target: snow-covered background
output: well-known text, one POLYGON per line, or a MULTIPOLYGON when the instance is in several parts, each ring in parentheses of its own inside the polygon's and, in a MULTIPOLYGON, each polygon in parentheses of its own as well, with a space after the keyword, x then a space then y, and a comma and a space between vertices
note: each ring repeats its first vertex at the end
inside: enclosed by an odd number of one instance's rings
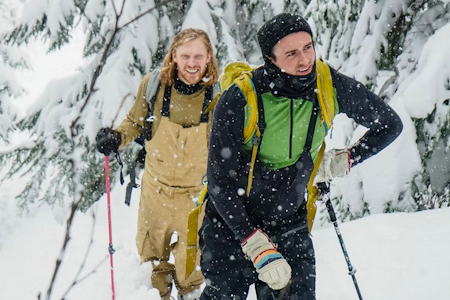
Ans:
MULTIPOLYGON (((253 64, 262 63, 255 38, 256 31, 266 19, 282 11, 298 12, 306 17, 314 30, 317 53, 340 71, 361 81, 385 99, 402 118, 404 129, 400 137, 381 153, 353 169, 348 176, 332 183, 331 190, 340 225, 364 299, 450 299, 448 280, 450 240, 450 114, 449 106, 450 90, 450 12, 449 1, 393 0, 286 1, 270 0, 225 1, 213 0, 174 1, 146 14, 114 34, 115 21, 120 27, 161 1, 99 1, 0 0, 0 148, 0 299, 8 300, 45 298, 63 242, 71 203, 77 203, 84 210, 75 214, 68 245, 50 299, 111 299, 106 198, 104 194, 103 158, 93 150, 92 139, 99 128, 118 124, 131 106, 141 77, 159 63, 174 34, 182 28, 197 27, 209 33, 222 68, 229 61, 246 59, 253 64), (63 296, 75 279, 82 280, 63 296), (80 267, 86 256, 86 263, 80 272, 80 267)), ((160 299, 150 282, 151 267, 147 264, 140 265, 134 242, 136 227, 139 190, 134 190, 131 208, 123 204, 125 189, 117 183, 119 167, 113 159, 112 218, 117 299, 160 299)), ((326 221, 326 210, 321 208, 312 234, 317 256, 317 299, 358 299, 334 231, 326 221)), ((344 116, 338 116, 327 147, 345 147, 355 142, 365 131, 344 116)), ((131 147, 123 155, 125 162, 137 148, 131 147)))

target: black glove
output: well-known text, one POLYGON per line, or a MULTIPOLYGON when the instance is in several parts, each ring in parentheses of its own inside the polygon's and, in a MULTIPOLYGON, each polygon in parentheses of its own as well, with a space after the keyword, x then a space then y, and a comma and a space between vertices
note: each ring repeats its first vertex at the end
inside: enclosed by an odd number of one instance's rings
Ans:
POLYGON ((118 152, 119 147, 121 143, 121 134, 118 132, 110 128, 103 128, 98 131, 98 132, 96 136, 96 140, 97 144, 96 146, 98 151, 106 156, 108 156, 113 152, 118 152))

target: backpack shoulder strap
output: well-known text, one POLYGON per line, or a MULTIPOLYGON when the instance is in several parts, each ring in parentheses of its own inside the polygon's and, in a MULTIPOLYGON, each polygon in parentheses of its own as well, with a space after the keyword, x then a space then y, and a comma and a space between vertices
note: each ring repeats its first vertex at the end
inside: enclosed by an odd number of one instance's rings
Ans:
POLYGON ((204 112, 207 113, 213 110, 216 104, 222 93, 222 92, 217 84, 217 87, 216 84, 213 88, 213 92, 212 95, 215 95, 212 99, 211 101, 204 112))
POLYGON ((246 99, 248 107, 248 114, 249 115, 245 116, 247 120, 245 124, 243 133, 244 139, 244 145, 252 139, 253 144, 252 149, 251 162, 248 179, 248 183, 246 192, 247 196, 249 196, 252 184, 253 176, 253 172, 258 151, 259 146, 261 142, 262 133, 258 125, 259 118, 258 103, 258 98, 255 87, 252 80, 252 73, 246 72, 234 80, 234 82, 241 90, 243 94, 246 99))
POLYGON ((154 69, 149 75, 146 88, 146 99, 147 103, 149 106, 149 111, 153 111, 154 99, 154 98, 157 94, 158 89, 159 91, 160 81, 160 69, 154 69))
POLYGON ((144 140, 148 140, 151 135, 151 124, 153 120, 151 118, 153 114, 154 104, 155 103, 157 94, 161 86, 160 77, 160 69, 155 69, 150 73, 145 76, 144 80, 147 79, 145 88, 147 93, 145 95, 148 106, 148 111, 146 117, 144 121, 144 126, 143 131, 141 135, 144 140))
POLYGON ((212 86, 207 86, 205 90, 205 96, 202 111, 201 115, 200 122, 204 123, 208 123, 209 121, 209 108, 213 99, 214 91, 214 87, 212 86))
POLYGON ((317 80, 318 98, 322 114, 322 117, 325 122, 327 132, 331 126, 335 113, 335 106, 334 91, 333 86, 330 69, 329 69, 328 65, 324 63, 322 59, 316 61, 317 80))
POLYGON ((254 85, 252 81, 252 75, 250 72, 243 74, 234 80, 234 83, 239 87, 243 94, 246 99, 248 107, 249 115, 246 116, 247 120, 243 135, 244 135, 244 144, 251 140, 256 133, 258 129, 258 117, 259 119, 258 110, 258 99, 254 85))
MULTIPOLYGON (((333 83, 329 67, 321 59, 316 61, 317 81, 318 95, 318 99, 321 110, 321 116, 324 121, 326 132, 331 128, 332 122, 335 115, 335 104, 333 83)), ((308 192, 307 209, 307 214, 309 231, 311 231, 317 209, 316 202, 318 195, 318 190, 313 184, 314 179, 323 156, 325 149, 325 142, 323 142, 314 165, 313 171, 309 180, 307 188, 308 192)))

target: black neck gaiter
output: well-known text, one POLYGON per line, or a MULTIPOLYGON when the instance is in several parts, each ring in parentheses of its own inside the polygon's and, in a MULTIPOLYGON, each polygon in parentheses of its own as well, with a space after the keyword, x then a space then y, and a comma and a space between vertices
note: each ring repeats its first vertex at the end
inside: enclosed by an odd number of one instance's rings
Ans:
POLYGON ((289 98, 309 98, 316 88, 317 87, 316 64, 313 65, 312 70, 308 75, 304 76, 300 76, 290 75, 282 71, 276 66, 266 57, 265 60, 264 68, 268 76, 272 83, 269 85, 271 89, 272 94, 276 96, 281 96, 289 98))
POLYGON ((175 89, 183 94, 188 95, 190 95, 198 91, 202 88, 201 81, 200 82, 195 84, 189 85, 185 83, 177 76, 174 83, 175 89))

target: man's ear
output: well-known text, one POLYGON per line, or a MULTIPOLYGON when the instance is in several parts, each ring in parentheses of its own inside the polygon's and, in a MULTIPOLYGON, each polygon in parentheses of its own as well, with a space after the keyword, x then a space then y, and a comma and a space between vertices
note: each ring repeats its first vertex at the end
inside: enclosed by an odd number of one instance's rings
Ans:
POLYGON ((211 60, 212 58, 212 53, 210 52, 208 52, 207 58, 207 62, 208 64, 211 60))
POLYGON ((174 49, 172 52, 172 60, 176 63, 177 63, 176 52, 174 49))
POLYGON ((276 59, 271 57, 267 55, 264 56, 272 62, 272 63, 276 62, 276 59))

